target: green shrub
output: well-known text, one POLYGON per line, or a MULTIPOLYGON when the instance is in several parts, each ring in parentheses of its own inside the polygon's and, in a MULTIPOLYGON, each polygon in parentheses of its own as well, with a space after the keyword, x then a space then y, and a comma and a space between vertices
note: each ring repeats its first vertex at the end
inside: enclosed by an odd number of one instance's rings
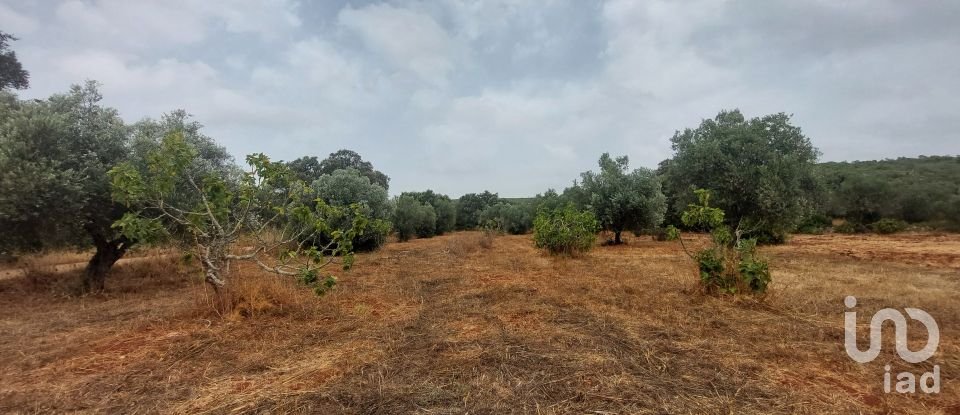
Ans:
POLYGON ((428 237, 433 235, 435 231, 436 217, 436 213, 431 205, 419 202, 413 197, 409 195, 402 195, 396 199, 396 205, 393 220, 393 225, 398 237, 399 241, 406 241, 410 239, 414 236, 423 237, 428 237))
POLYGON ((501 202, 484 209, 480 214, 479 218, 481 226, 485 228, 490 227, 494 227, 500 231, 516 235, 523 234, 529 231, 533 225, 531 215, 528 208, 511 203, 505 202, 501 202))
POLYGON ((814 214, 806 217, 798 226, 797 233, 804 234, 811 234, 818 235, 823 234, 826 230, 832 226, 832 221, 828 216, 821 214, 814 214))
POLYGON ((948 229, 960 232, 960 196, 956 196, 949 202, 946 215, 947 217, 948 229))
POLYGON ((651 236, 654 241, 662 242, 669 240, 669 236, 666 228, 658 227, 649 232, 651 236))
POLYGON ((879 234, 892 234, 904 231, 907 228, 908 224, 901 220, 885 218, 878 221, 872 224, 871 227, 873 231, 879 234))
POLYGON ((693 254, 688 251, 677 229, 671 226, 668 230, 671 239, 679 240, 684 250, 698 265, 700 282, 706 292, 712 294, 763 293, 772 280, 767 261, 756 255, 756 239, 741 238, 742 230, 732 230, 724 224, 725 216, 723 210, 709 206, 710 193, 702 188, 695 191, 700 204, 692 204, 681 214, 681 220, 684 225, 691 228, 705 228, 710 230, 713 246, 693 254))
POLYGON ((869 229, 864 225, 860 223, 853 221, 846 221, 834 227, 833 228, 834 232, 842 234, 853 234, 866 233, 869 229))
POLYGON ((537 248, 544 249, 553 254, 572 256, 585 252, 592 248, 596 240, 596 234, 599 229, 599 224, 593 213, 589 211, 579 211, 569 205, 563 208, 551 210, 546 209, 539 211, 534 222, 534 243, 537 248))

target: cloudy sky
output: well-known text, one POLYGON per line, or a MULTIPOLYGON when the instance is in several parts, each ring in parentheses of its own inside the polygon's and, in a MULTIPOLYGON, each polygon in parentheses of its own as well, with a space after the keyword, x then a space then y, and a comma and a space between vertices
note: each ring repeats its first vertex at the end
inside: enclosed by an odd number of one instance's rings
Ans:
POLYGON ((960 2, 877 0, 851 1, 567 1, 471 0, 382 2, 257 0, 94 0, 42 1, 0 0, 0 29, 22 38, 12 46, 33 77, 24 97, 45 97, 86 79, 101 81, 106 101, 131 122, 183 107, 206 126, 206 131, 238 157, 258 151, 279 159, 327 154, 340 148, 353 148, 392 178, 391 193, 429 188, 453 195, 489 189, 505 196, 525 196, 568 185, 580 171, 593 168, 601 152, 629 155, 633 166, 653 167, 672 154, 668 140, 675 130, 694 126, 725 108, 739 108, 749 116, 786 111, 822 151, 824 161, 960 153, 960 2))

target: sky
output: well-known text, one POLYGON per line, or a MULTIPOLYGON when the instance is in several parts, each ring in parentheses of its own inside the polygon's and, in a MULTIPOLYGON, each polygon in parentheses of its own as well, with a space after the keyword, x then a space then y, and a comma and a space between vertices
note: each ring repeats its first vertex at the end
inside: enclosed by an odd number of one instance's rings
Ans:
POLYGON ((44 98, 90 78, 101 82, 104 101, 131 122, 183 108, 205 126, 205 132, 227 148, 241 162, 246 154, 260 152, 284 161, 307 155, 323 157, 341 148, 354 149, 391 178, 391 193, 430 189, 455 196, 489 189, 505 197, 522 197, 569 186, 581 171, 594 169, 601 152, 629 156, 632 167, 653 167, 672 155, 670 136, 726 109, 738 108, 750 117, 786 112, 830 161, 960 154, 960 2, 882 0, 824 1, 737 1, 449 0, 445 1, 139 0, 0 0, 0 30, 21 38, 11 45, 31 77, 31 88, 19 93, 24 98, 44 98))

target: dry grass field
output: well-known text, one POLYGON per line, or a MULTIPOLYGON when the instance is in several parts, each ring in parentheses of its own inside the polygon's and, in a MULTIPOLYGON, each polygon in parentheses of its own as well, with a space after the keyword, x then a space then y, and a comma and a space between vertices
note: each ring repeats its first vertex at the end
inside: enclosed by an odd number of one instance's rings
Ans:
MULTIPOLYGON (((261 275, 251 268, 236 269, 233 308, 218 314, 204 286, 172 257, 118 268, 104 294, 80 297, 70 295, 71 274, 36 274, 0 280, 0 413, 369 413, 818 414, 960 414, 960 235, 796 236, 788 245, 762 249, 771 261, 775 283, 764 299, 707 297, 698 292, 694 265, 675 243, 633 238, 627 246, 599 247, 581 259, 554 258, 535 251, 529 236, 502 236, 485 247, 480 233, 460 233, 390 245, 375 253, 359 255, 354 270, 337 273, 340 284, 322 299, 286 280, 261 275), (926 363, 910 365, 898 359, 890 335, 878 360, 864 365, 852 361, 843 350, 843 298, 857 296, 863 346, 868 317, 883 307, 924 309, 938 320, 941 331, 940 351, 926 363), (889 363, 897 371, 918 373, 940 365, 941 394, 883 394, 883 365, 889 363)), ((918 350, 923 331, 910 325, 918 350)))

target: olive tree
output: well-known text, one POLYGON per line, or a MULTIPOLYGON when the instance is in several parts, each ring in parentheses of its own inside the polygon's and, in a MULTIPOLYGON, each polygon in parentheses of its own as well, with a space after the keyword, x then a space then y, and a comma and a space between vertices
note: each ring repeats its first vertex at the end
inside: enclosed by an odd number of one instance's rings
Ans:
POLYGON ((817 180, 814 169, 819 153, 799 127, 792 125, 788 115, 781 113, 746 119, 739 110, 721 111, 714 119, 704 120, 698 127, 676 132, 671 140, 675 156, 660 166, 674 211, 678 213, 684 211, 689 204, 694 203, 692 188, 709 189, 714 205, 725 212, 725 221, 728 226, 740 229, 763 242, 781 242, 798 224, 813 204, 811 195, 817 191, 817 180))
MULTIPOLYGON (((357 234, 353 241, 354 249, 361 251, 372 251, 383 245, 391 228, 390 220, 393 212, 393 206, 390 201, 386 189, 380 185, 373 182, 359 171, 353 168, 347 168, 334 171, 330 174, 322 175, 310 185, 314 191, 314 196, 330 206, 345 208, 355 204, 360 206, 360 211, 369 221, 364 231, 357 234)), ((352 227, 352 218, 347 216, 335 223, 331 223, 331 229, 344 231, 352 227)), ((328 232, 321 232, 314 236, 318 239, 312 242, 319 247, 326 244, 333 238, 328 232)))
POLYGON ((300 180, 306 183, 312 183, 323 175, 320 169, 320 163, 317 157, 313 156, 305 156, 286 163, 294 175, 300 180))
POLYGON ((871 177, 861 174, 852 174, 844 178, 836 187, 836 191, 832 193, 831 208, 831 213, 845 218, 856 225, 868 225, 877 221, 884 217, 892 216, 897 210, 896 196, 893 188, 886 182, 875 177, 871 177))
POLYGON ((295 276, 321 293, 333 285, 333 277, 320 278, 319 271, 339 257, 346 268, 353 263, 351 239, 367 225, 358 205, 351 206, 352 227, 345 231, 331 229, 328 224, 346 215, 343 209, 330 206, 320 200, 314 205, 303 202, 312 191, 305 183, 296 179, 285 164, 272 162, 261 153, 246 157, 250 169, 234 177, 224 176, 207 168, 196 147, 189 142, 180 130, 166 135, 157 147, 147 154, 144 167, 130 162, 121 163, 109 171, 114 198, 135 210, 124 215, 115 225, 125 236, 134 239, 172 238, 188 249, 199 260, 205 280, 219 294, 227 285, 231 261, 242 260, 251 261, 265 271, 282 275, 295 276), (311 233, 329 231, 333 239, 325 246, 304 248, 300 242, 311 233), (235 245, 242 235, 250 236, 250 246, 240 252, 235 245))
POLYGON ((432 206, 436 215, 435 234, 438 235, 454 230, 456 223, 456 204, 447 195, 439 194, 431 190, 427 190, 422 192, 404 192, 403 195, 409 195, 418 201, 432 206))
POLYGON ((499 231, 515 235, 524 234, 532 228, 533 224, 533 216, 529 207, 516 203, 500 202, 483 210, 480 215, 480 222, 483 227, 491 227, 499 231))
POLYGON ((641 167, 630 172, 628 156, 623 156, 615 159, 605 152, 599 159, 600 172, 587 171, 581 174, 581 183, 575 186, 581 190, 574 193, 581 199, 580 203, 593 211, 603 229, 614 233, 614 244, 622 244, 622 231, 633 231, 638 232, 659 226, 663 220, 666 209, 666 198, 662 192, 660 180, 652 170, 641 167))
POLYGON ((480 225, 480 213, 486 208, 499 202, 499 196, 495 193, 485 191, 482 193, 472 193, 466 194, 460 197, 457 204, 456 223, 456 228, 462 230, 469 229, 473 229, 480 225))
POLYGON ((362 156, 353 150, 342 149, 328 155, 326 159, 320 160, 315 156, 305 156, 286 163, 293 173, 302 181, 309 184, 325 175, 333 174, 336 170, 354 169, 367 178, 373 183, 389 190, 389 176, 375 169, 370 162, 363 160, 362 156))
POLYGON ((95 82, 90 81, 82 86, 74 85, 68 93, 54 95, 46 100, 19 101, 10 95, 5 95, 0 110, 0 225, 5 233, 0 250, 11 252, 71 247, 86 248, 92 245, 96 249, 84 273, 84 287, 89 290, 102 290, 105 276, 114 263, 136 242, 111 228, 111 224, 125 212, 125 207, 111 201, 107 171, 128 158, 129 130, 114 109, 100 105, 101 97, 95 82))
POLYGON ((410 195, 403 194, 395 199, 396 208, 394 213, 393 224, 395 230, 400 241, 406 241, 410 239, 414 236, 423 237, 428 237, 434 234, 436 221, 436 214, 432 206, 428 204, 419 202, 417 199, 410 195))

